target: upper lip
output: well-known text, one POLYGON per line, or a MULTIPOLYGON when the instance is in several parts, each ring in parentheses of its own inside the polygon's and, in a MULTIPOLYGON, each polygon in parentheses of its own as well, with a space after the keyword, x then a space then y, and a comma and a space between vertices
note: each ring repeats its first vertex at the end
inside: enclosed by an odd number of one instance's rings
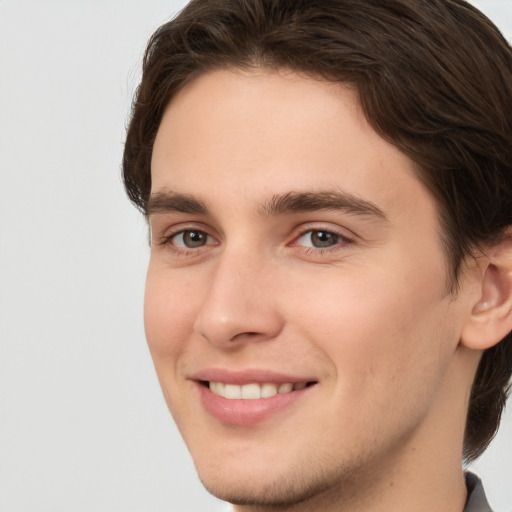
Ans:
POLYGON ((292 384, 302 383, 317 382, 317 379, 313 378, 276 372, 271 370, 259 369, 236 370, 236 371, 219 368, 208 368, 199 371, 192 375, 192 379, 198 381, 218 382, 241 385, 255 383, 263 384, 264 383, 274 383, 278 384, 287 383, 294 383, 292 384))

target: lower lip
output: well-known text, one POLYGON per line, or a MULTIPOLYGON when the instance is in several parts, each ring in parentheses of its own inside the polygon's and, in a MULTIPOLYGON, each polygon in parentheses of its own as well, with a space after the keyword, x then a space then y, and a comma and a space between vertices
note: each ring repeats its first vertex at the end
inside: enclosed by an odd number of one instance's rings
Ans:
POLYGON ((309 386, 304 389, 276 395, 270 398, 254 399, 227 399, 215 394, 207 387, 198 383, 200 398, 203 405, 207 412, 219 421, 226 424, 240 426, 251 426, 262 422, 275 414, 280 412, 290 407, 314 386, 309 386))

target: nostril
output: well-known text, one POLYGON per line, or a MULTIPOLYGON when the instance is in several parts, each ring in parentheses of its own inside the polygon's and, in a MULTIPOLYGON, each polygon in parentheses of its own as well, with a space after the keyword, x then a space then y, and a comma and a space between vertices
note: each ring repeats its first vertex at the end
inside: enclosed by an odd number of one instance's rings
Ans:
POLYGON ((245 339, 250 338, 255 338, 262 334, 261 333, 253 331, 245 331, 247 332, 242 332, 237 334, 233 337, 231 339, 232 341, 236 341, 245 339))

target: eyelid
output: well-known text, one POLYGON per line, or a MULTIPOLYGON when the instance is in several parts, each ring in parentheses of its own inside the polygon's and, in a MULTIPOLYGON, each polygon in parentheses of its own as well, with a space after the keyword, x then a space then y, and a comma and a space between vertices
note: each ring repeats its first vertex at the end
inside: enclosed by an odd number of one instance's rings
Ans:
POLYGON ((178 233, 189 230, 193 231, 194 230, 204 232, 215 237, 212 233, 211 227, 200 221, 189 220, 191 221, 173 222, 163 222, 152 226, 152 232, 155 240, 160 239, 167 238, 178 233))
POLYGON ((198 250, 203 247, 208 246, 217 245, 210 242, 215 239, 206 232, 201 230, 195 229, 184 229, 165 237, 165 243, 169 242, 175 247, 179 248, 181 250, 198 250), (185 245, 178 244, 175 240, 179 237, 183 237, 187 232, 191 232, 200 233, 206 236, 205 244, 197 247, 188 247, 185 245), (171 242, 174 240, 174 243, 171 242))
POLYGON ((205 234, 209 239, 214 239, 214 237, 204 230, 195 228, 183 228, 176 231, 173 231, 159 238, 163 242, 172 240, 174 238, 187 232, 196 232, 205 234))
POLYGON ((160 231, 163 233, 160 235, 155 234, 153 238, 157 242, 158 246, 168 247, 169 249, 179 253, 180 252, 190 251, 196 253, 205 247, 210 246, 218 245, 218 237, 215 236, 210 228, 199 222, 183 222, 166 228, 160 231), (195 231, 204 233, 207 237, 215 242, 214 244, 208 243, 197 248, 188 248, 172 244, 172 239, 178 235, 188 231, 195 231))
POLYGON ((308 233, 313 232, 322 232, 331 233, 341 238, 344 242, 348 243, 352 243, 356 241, 357 236, 349 230, 345 228, 338 227, 330 225, 310 223, 306 225, 302 225, 298 231, 293 237, 292 241, 289 245, 293 246, 301 238, 308 233))

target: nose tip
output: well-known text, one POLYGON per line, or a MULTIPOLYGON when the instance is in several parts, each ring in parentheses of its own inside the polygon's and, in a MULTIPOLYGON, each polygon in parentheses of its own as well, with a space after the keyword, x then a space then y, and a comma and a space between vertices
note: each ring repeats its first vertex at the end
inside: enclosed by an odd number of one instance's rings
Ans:
POLYGON ((277 336, 282 328, 282 318, 276 305, 275 296, 271 297, 272 292, 269 286, 265 283, 266 279, 261 279, 261 273, 248 270, 241 272, 226 271, 227 265, 218 267, 212 283, 197 315, 194 327, 197 333, 212 344, 226 348, 242 343, 268 340, 277 336))
POLYGON ((243 308, 239 300, 236 309, 231 307, 229 315, 215 314, 219 309, 229 307, 225 302, 216 301, 215 308, 203 307, 197 319, 195 327, 197 332, 210 343, 222 347, 230 347, 243 343, 269 340, 277 336, 281 328, 277 312, 272 310, 270 306, 266 308, 243 308))

